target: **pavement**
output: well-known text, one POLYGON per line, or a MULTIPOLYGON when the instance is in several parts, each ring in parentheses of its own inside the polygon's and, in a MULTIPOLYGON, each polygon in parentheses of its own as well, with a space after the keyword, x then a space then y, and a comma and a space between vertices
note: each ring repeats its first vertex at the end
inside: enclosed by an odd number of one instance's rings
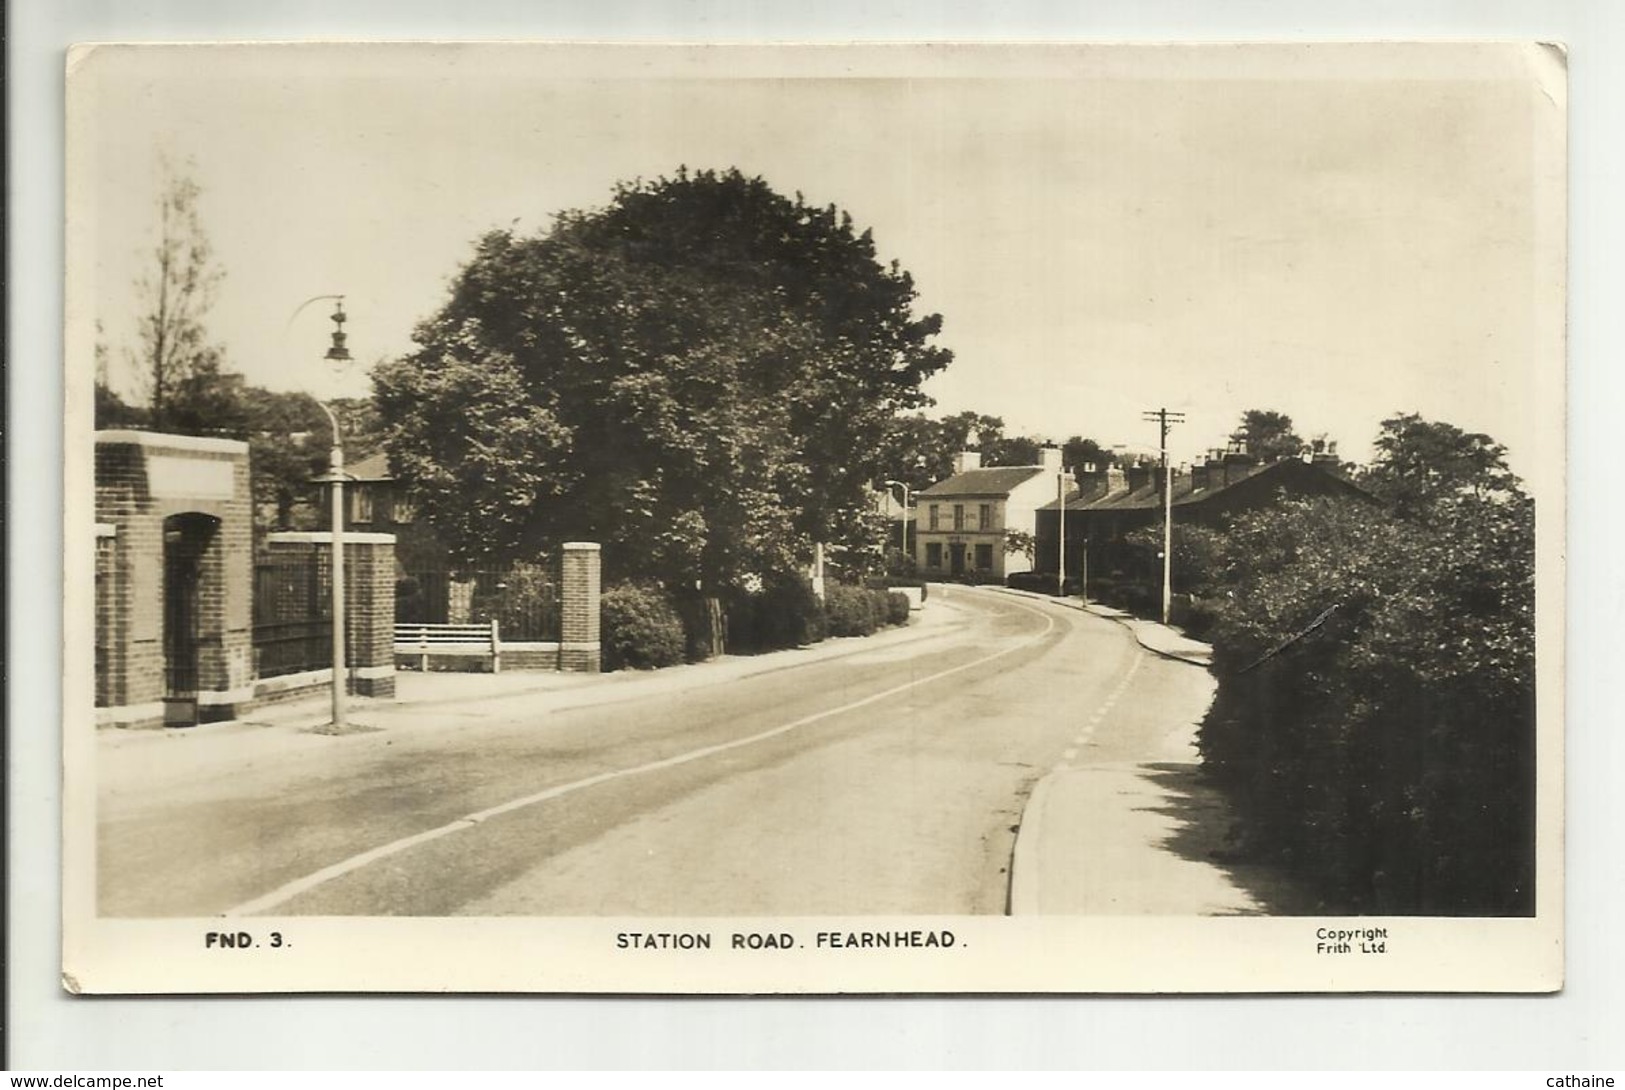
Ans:
MULTIPOLYGON (((1191 916, 1283 914, 1313 910, 1303 894, 1276 873, 1231 859, 1227 837, 1232 824, 1223 796, 1203 781, 1196 735, 1212 691, 1206 700, 1170 714, 1158 747, 1127 760, 1076 759, 1059 764, 1036 783, 1023 811, 1012 864, 1011 915, 1168 915, 1191 916)), ((1172 628, 1102 604, 1006 589, 1005 593, 1043 599, 1124 625, 1141 647, 1162 658, 1208 670, 1213 648, 1172 628)), ((1091 723, 1116 713, 1109 700, 1091 723)), ((1076 752, 1085 753, 1089 726, 1076 752)))
MULTIPOLYGON (((384 729, 395 731, 433 730, 477 707, 483 719, 499 715, 509 706, 541 713, 636 699, 655 694, 674 694, 881 648, 938 638, 954 623, 948 610, 930 608, 914 613, 908 626, 884 629, 868 637, 830 638, 811 646, 753 655, 727 655, 703 662, 647 671, 631 670, 595 674, 523 669, 499 673, 397 670, 394 698, 348 697, 346 733, 365 734, 384 729)), ((181 729, 125 729, 106 727, 97 730, 97 746, 104 751, 187 746, 246 755, 287 745, 290 736, 317 735, 331 723, 330 696, 325 687, 300 698, 254 708, 240 718, 181 729)))

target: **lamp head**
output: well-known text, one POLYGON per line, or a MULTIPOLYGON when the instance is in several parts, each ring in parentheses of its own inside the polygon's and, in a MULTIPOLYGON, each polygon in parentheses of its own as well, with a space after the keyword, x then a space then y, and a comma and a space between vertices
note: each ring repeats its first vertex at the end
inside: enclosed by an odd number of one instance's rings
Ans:
POLYGON ((331 345, 325 356, 327 360, 340 362, 349 361, 353 358, 347 349, 346 343, 347 336, 343 330, 343 324, 346 320, 346 316, 343 310, 343 298, 339 297, 335 311, 330 317, 335 324, 335 329, 331 335, 332 341, 331 345))

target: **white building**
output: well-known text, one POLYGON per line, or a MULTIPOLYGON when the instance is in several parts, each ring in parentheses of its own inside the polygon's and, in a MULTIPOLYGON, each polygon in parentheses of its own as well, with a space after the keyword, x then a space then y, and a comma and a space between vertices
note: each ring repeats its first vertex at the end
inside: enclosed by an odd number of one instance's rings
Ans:
POLYGON ((966 451, 956 456, 954 475, 918 493, 912 550, 920 575, 929 578, 959 578, 969 576, 1002 581, 1008 574, 1032 570, 1032 559, 1024 553, 1006 551, 1008 531, 1036 534, 1036 509, 1059 498, 1061 487, 1071 487, 1070 478, 1062 482, 1061 451, 1055 447, 1043 448, 1041 465, 980 467, 980 453, 966 451))

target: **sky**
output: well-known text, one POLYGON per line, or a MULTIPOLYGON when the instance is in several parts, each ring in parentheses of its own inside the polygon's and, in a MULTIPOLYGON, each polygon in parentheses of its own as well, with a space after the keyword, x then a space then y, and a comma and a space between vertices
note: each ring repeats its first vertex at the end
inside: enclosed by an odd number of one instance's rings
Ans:
MULTIPOLYGON (((106 47, 77 60, 69 91, 69 331, 101 325, 115 387, 133 388, 125 359, 142 305, 136 283, 151 264, 162 161, 178 164, 202 186, 201 216, 225 276, 206 324, 250 383, 323 395, 365 393, 370 364, 410 351, 413 325, 433 314, 479 235, 491 229, 544 230, 558 210, 602 207, 618 181, 671 174, 677 167, 737 169, 846 212, 916 279, 921 312, 938 312, 955 362, 926 386, 941 413, 971 410, 1004 418, 1007 432, 1154 447, 1157 431, 1141 414, 1162 405, 1186 414, 1170 445, 1181 461, 1222 443, 1246 408, 1285 411, 1305 437, 1330 436, 1347 459, 1365 460, 1383 417, 1412 410, 1501 440, 1520 474, 1561 453, 1561 203, 1561 109, 1537 53, 1479 48, 1363 52, 1357 48, 815 50, 791 56, 764 50, 569 51, 511 47, 106 47), (339 374, 324 363, 330 307, 300 305, 325 293, 345 294, 354 364, 339 374)), ((69 337, 70 365, 88 369, 87 339, 69 337)))

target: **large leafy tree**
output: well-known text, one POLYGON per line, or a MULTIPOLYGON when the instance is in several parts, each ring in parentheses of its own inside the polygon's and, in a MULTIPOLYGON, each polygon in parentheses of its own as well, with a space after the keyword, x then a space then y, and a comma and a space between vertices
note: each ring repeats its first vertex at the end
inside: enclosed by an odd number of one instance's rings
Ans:
MULTIPOLYGON (((1003 418, 971 411, 962 412, 936 419, 919 414, 900 415, 892 421, 884 441, 881 465, 887 479, 907 481, 915 490, 950 477, 956 454, 970 449, 980 453, 982 466, 1038 465, 1041 449, 1049 440, 1038 436, 1006 436, 1003 418)), ((1073 453, 1104 458, 1097 443, 1074 437, 1066 448, 1073 453)), ((1065 464, 1078 464, 1073 459, 1065 464)))
POLYGON ((1254 409, 1245 411, 1236 429, 1230 436, 1232 442, 1239 444, 1242 450, 1263 462, 1299 456, 1309 445, 1294 432, 1292 417, 1278 411, 1254 409))
POLYGON ((496 230, 480 240, 441 310, 418 327, 416 351, 375 370, 375 397, 395 469, 464 559, 528 556, 573 538, 601 541, 607 568, 618 578, 650 577, 675 588, 717 591, 739 586, 747 575, 785 571, 806 559, 814 542, 857 544, 868 532, 866 488, 882 477, 882 442, 896 415, 926 404, 919 385, 951 358, 932 342, 941 318, 914 314, 915 288, 906 271, 879 263, 872 238, 839 210, 785 197, 742 172, 679 171, 674 177, 620 185, 603 210, 565 213, 534 237, 496 230))
POLYGON ((1506 449, 1486 434, 1467 432, 1449 423, 1425 420, 1418 413, 1398 414, 1383 421, 1375 445, 1375 459, 1364 480, 1405 514, 1422 513, 1440 500, 1467 494, 1480 498, 1508 498, 1520 492, 1519 482, 1505 463, 1506 449))
POLYGON ((1073 435, 1062 444, 1063 465, 1080 473, 1085 466, 1092 466, 1099 471, 1114 463, 1115 457, 1113 452, 1103 447, 1094 439, 1073 435))

